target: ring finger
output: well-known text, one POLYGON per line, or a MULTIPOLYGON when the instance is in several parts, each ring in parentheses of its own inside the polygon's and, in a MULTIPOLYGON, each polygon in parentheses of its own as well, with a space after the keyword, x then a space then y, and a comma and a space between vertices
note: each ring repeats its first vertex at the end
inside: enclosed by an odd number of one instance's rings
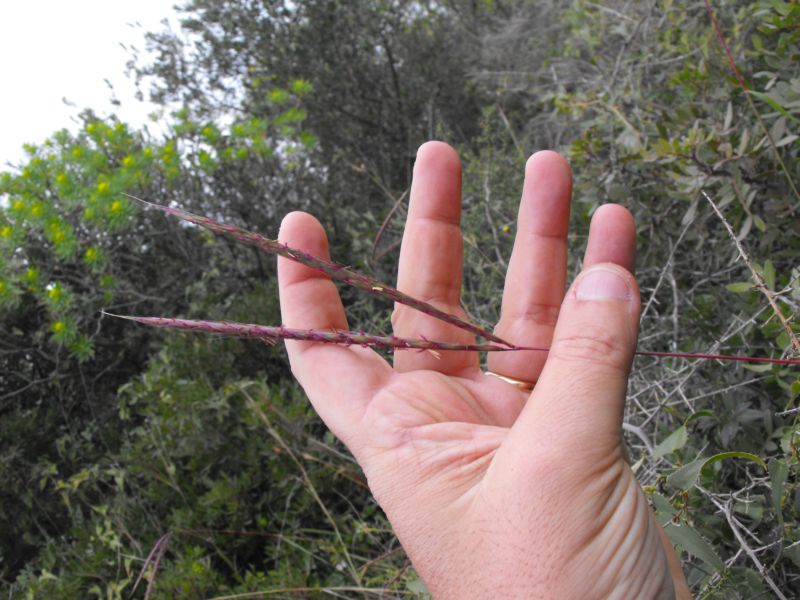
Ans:
MULTIPOLYGON (((572 180, 571 170, 565 159, 555 152, 543 151, 533 155, 526 164, 524 184, 518 217, 518 228, 506 278, 500 319, 495 329, 496 335, 515 344, 544 348, 549 347, 565 290, 567 254, 567 237, 569 221, 572 180)), ((548 354, 538 351, 517 351, 505 353, 491 353, 488 359, 488 369, 497 374, 533 383, 537 380, 548 354)))

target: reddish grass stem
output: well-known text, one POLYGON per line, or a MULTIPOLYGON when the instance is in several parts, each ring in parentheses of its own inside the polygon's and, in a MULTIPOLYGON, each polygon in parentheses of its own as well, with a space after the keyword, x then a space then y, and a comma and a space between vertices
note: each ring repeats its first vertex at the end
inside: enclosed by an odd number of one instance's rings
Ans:
POLYGON ((751 362, 791 365, 800 365, 800 360, 796 359, 781 359, 766 357, 759 357, 694 353, 666 352, 650 351, 637 351, 635 354, 639 356, 666 357, 671 357, 691 359, 711 359, 728 361, 751 362))
POLYGON ((435 351, 474 351, 478 352, 501 351, 511 351, 516 348, 491 344, 462 344, 432 341, 425 339, 412 339, 393 336, 381 336, 346 330, 299 329, 282 326, 269 326, 222 321, 194 320, 159 317, 128 316, 105 313, 111 316, 127 319, 159 328, 168 328, 230 336, 258 339, 272 344, 279 339, 286 339, 343 345, 348 346, 352 345, 377 348, 389 351, 405 349, 413 349, 435 351))
POLYGON ((284 257, 326 274, 334 279, 397 303, 405 305, 488 340, 510 347, 515 346, 488 331, 445 312, 428 303, 416 299, 390 286, 384 284, 368 276, 359 273, 346 266, 323 259, 256 233, 247 231, 235 226, 217 222, 209 218, 191 213, 187 211, 153 203, 125 194, 130 198, 171 215, 204 228, 216 234, 231 238, 240 243, 256 247, 264 251, 284 257))
MULTIPOLYGON (((273 344, 278 339, 290 339, 323 343, 372 347, 390 351, 413 349, 433 351, 471 351, 480 352, 517 351, 521 350, 547 352, 549 348, 523 346, 507 347, 490 344, 459 344, 433 341, 425 339, 411 339, 392 336, 379 336, 359 332, 340 330, 323 330, 290 328, 283 326, 269 326, 221 321, 193 320, 157 317, 124 316, 105 313, 117 317, 132 320, 150 326, 257 339, 273 344)), ((698 360, 716 360, 793 365, 800 365, 800 360, 715 354, 649 351, 635 351, 636 355, 663 358, 671 357, 698 360)))

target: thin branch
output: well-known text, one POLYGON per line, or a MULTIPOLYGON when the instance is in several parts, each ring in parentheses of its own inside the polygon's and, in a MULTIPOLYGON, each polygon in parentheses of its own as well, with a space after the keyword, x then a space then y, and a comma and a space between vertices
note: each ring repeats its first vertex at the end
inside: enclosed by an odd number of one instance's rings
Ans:
POLYGON ((741 532, 732 514, 730 498, 724 505, 710 494, 706 494, 709 499, 722 511, 730 527, 740 546, 748 556, 756 567, 759 573, 780 600, 787 600, 786 596, 783 594, 767 572, 767 570, 758 558, 752 548, 748 545, 741 532))
POLYGON ((373 241, 370 256, 370 262, 375 265, 376 262, 376 256, 378 244, 390 222, 392 218, 401 205, 403 201, 409 192, 408 187, 401 195, 394 200, 393 205, 389 212, 383 221, 373 241))
POLYGON ((800 344, 790 324, 778 306, 775 300, 775 295, 772 291, 768 289, 761 274, 756 271, 749 256, 738 239, 732 227, 709 195, 704 190, 702 193, 724 225, 735 244, 738 251, 741 257, 747 265, 759 289, 767 299, 775 314, 782 324, 796 352, 800 353, 800 344))

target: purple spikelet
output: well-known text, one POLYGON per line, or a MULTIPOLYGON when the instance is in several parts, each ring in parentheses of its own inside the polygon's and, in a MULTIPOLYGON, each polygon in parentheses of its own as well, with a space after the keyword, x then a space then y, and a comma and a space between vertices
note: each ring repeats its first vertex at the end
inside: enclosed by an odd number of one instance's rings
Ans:
POLYGON ((128 196, 133 199, 171 215, 204 228, 216 234, 228 237, 240 243, 256 247, 269 253, 278 255, 302 264, 318 271, 325 273, 333 279, 369 292, 385 299, 405 305, 488 340, 511 347, 515 346, 486 330, 445 312, 428 303, 416 299, 390 286, 384 284, 371 277, 359 273, 346 266, 316 257, 277 241, 232 225, 217 222, 207 217, 197 215, 181 209, 173 208, 149 202, 133 196, 128 196))
POLYGON ((106 313, 110 316, 127 319, 155 327, 257 339, 271 343, 279 339, 287 339, 344 345, 348 346, 353 345, 377 348, 389 351, 404 349, 413 349, 433 351, 474 351, 478 352, 501 351, 512 351, 512 348, 491 344, 461 344, 431 341, 426 339, 411 339, 392 336, 380 336, 359 332, 343 330, 300 329, 282 326, 269 326, 222 321, 194 320, 158 317, 123 316, 106 313))
MULTIPOLYGON (((194 320, 158 317, 127 316, 104 313, 106 315, 135 321, 149 326, 256 339, 272 344, 279 339, 289 339, 349 346, 354 345, 383 349, 391 352, 404 349, 414 349, 436 353, 443 351, 473 351, 478 352, 531 351, 548 352, 549 348, 524 346, 508 347, 491 344, 460 344, 434 341, 426 339, 411 339, 392 336, 380 336, 359 332, 343 330, 300 329, 283 326, 269 326, 222 321, 194 320)), ((634 355, 662 358, 671 357, 698 360, 715 360, 766 363, 795 366, 800 364, 800 360, 790 359, 693 353, 638 351, 634 355)))

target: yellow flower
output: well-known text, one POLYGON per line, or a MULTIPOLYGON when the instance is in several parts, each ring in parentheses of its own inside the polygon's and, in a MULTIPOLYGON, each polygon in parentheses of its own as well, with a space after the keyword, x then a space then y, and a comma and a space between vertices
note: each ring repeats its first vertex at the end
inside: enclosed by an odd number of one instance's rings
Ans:
POLYGON ((144 156, 149 157, 152 155, 152 149, 150 148, 145 148, 143 152, 144 156))
POLYGON ((87 262, 91 262, 96 260, 98 256, 98 252, 96 248, 92 247, 88 247, 85 253, 84 257, 87 262))
POLYGON ((502 228, 503 233, 507 233, 506 234, 510 233, 510 226, 508 225, 504 225, 502 228))
POLYGON ((53 237, 53 241, 56 245, 64 241, 66 237, 65 233, 61 230, 60 229, 55 231, 54 232, 53 237))
POLYGON ((52 324, 52 331, 57 334, 62 333, 66 330, 66 326, 64 322, 60 321, 57 321, 52 324))
POLYGON ((11 237, 12 233, 13 232, 11 227, 9 226, 4 226, 0 231, 0 237, 8 238, 11 237))
POLYGON ((133 166, 135 162, 132 156, 127 156, 123 159, 122 163, 124 167, 128 168, 133 166))
POLYGON ((65 174, 61 173, 56 178, 57 183, 60 185, 64 185, 68 180, 67 176, 65 174))
POLYGON ((104 193, 108 191, 110 187, 108 183, 109 182, 102 181, 97 184, 97 191, 101 193, 104 193))
POLYGON ((86 219, 92 219, 94 216, 94 210, 91 208, 86 208, 83 214, 86 219))
POLYGON ((34 281, 39 278, 38 277, 38 270, 34 268, 30 267, 26 272, 25 278, 29 281, 34 281))
POLYGON ((85 129, 88 133, 92 133, 96 128, 96 126, 94 123, 90 123, 86 125, 85 129))
POLYGON ((63 293, 60 287, 55 286, 48 290, 48 296, 52 301, 56 302, 61 299, 63 293))
POLYGON ((32 207, 31 212, 32 216, 38 217, 42 216, 43 212, 43 208, 41 204, 37 204, 32 207))
POLYGON ((121 201, 117 200, 112 203, 110 208, 111 212, 115 214, 121 212, 123 209, 123 205, 121 201))
POLYGON ((20 211, 24 209, 25 205, 24 201, 20 200, 14 201, 13 208, 16 210, 20 211))
POLYGON ((82 155, 82 148, 78 147, 74 149, 73 149, 71 153, 73 156, 74 157, 78 158, 79 157, 82 155))

